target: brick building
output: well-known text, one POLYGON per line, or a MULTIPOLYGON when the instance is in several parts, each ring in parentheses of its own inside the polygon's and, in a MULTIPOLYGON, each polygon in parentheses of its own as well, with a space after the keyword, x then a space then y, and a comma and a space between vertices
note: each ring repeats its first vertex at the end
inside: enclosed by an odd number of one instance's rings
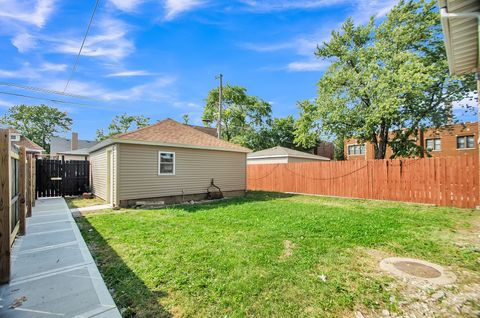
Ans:
MULTIPOLYGON (((460 154, 478 151, 478 122, 469 122, 462 124, 456 124, 447 126, 441 129, 428 129, 420 133, 416 143, 428 150, 431 157, 440 157, 462 155, 460 154)), ((344 146, 344 152, 346 160, 357 160, 374 159, 374 146, 370 143, 360 143, 355 139, 350 139, 345 141, 344 146)), ((392 154, 392 151, 388 146, 385 158, 389 158, 392 154)))

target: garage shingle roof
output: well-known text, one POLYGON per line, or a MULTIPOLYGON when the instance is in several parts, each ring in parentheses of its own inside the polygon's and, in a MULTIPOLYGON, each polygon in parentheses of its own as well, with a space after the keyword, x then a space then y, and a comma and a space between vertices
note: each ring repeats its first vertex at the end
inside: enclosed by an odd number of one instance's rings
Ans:
POLYGON ((207 133, 201 131, 191 126, 179 123, 172 119, 169 118, 152 125, 138 129, 134 131, 116 135, 111 138, 114 140, 127 140, 132 141, 155 142, 166 144, 211 148, 242 152, 250 152, 249 149, 236 144, 219 139, 207 133))

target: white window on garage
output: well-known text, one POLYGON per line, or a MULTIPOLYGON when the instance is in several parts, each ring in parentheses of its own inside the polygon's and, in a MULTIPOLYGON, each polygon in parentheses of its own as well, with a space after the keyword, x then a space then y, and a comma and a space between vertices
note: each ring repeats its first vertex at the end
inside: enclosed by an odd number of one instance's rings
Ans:
POLYGON ((164 152, 160 151, 159 153, 158 164, 158 175, 175 175, 175 153, 173 152, 164 152))

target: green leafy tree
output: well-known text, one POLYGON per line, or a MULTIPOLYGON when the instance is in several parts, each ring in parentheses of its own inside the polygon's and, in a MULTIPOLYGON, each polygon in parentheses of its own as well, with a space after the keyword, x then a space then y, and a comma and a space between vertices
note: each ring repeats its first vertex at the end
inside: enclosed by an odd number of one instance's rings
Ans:
POLYGON ((0 124, 17 129, 22 135, 30 139, 42 147, 48 152, 50 151, 50 139, 58 133, 70 130, 72 123, 72 119, 68 117, 67 113, 63 112, 56 108, 42 104, 40 105, 17 105, 10 108, 0 119, 0 124))
POLYGON ((96 133, 98 142, 107 139, 112 136, 118 134, 127 132, 133 129, 147 126, 149 124, 150 118, 146 117, 142 115, 129 115, 125 113, 120 115, 116 115, 112 120, 108 127, 108 132, 106 135, 102 129, 98 129, 96 133))
POLYGON ((318 115, 316 106, 308 100, 298 101, 297 104, 299 111, 299 118, 296 122, 294 126, 294 143, 298 148, 303 149, 310 149, 314 147, 318 144, 320 136, 319 130, 319 126, 317 122, 318 115))
MULTIPOLYGON (((221 138, 230 141, 243 145, 247 147, 252 147, 258 138, 258 131, 266 125, 271 118, 271 105, 267 102, 257 97, 248 95, 245 87, 225 85, 222 92, 223 105, 221 138)), ((219 96, 218 89, 214 88, 208 94, 202 117, 203 122, 208 126, 217 121, 218 117, 218 108, 219 96)))
POLYGON ((184 124, 188 125, 189 124, 189 120, 190 120, 189 114, 184 114, 183 113, 182 118, 184 122, 184 124))
POLYGON ((324 43, 317 48, 316 53, 317 57, 331 61, 331 65, 319 82, 316 115, 325 132, 372 143, 374 147, 376 159, 384 159, 388 145, 392 146, 393 157, 410 153, 417 154, 422 151, 411 142, 417 137, 418 130, 430 126, 439 127, 446 124, 452 117, 451 109, 446 106, 467 96, 472 87, 472 78, 456 78, 448 76, 448 67, 443 46, 439 16, 435 8, 435 1, 421 1, 400 1, 381 23, 376 23, 373 17, 367 24, 356 26, 350 18, 343 24, 340 31, 334 31, 329 42, 324 43))
POLYGON ((345 160, 345 156, 344 149, 345 139, 343 136, 339 135, 337 135, 333 141, 334 147, 334 160, 341 161, 341 160, 345 160))
POLYGON ((256 150, 260 150, 269 148, 277 146, 281 146, 289 148, 297 148, 294 143, 294 131, 295 121, 294 116, 290 115, 283 118, 273 118, 272 120, 268 120, 268 124, 263 126, 257 133, 253 134, 252 138, 249 143, 250 148, 256 150))

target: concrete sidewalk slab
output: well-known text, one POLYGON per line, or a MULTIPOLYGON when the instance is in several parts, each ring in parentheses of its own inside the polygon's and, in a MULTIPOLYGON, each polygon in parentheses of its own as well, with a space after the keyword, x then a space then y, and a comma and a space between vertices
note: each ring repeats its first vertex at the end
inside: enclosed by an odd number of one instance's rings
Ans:
POLYGON ((27 236, 17 238, 12 251, 12 278, 9 284, 0 286, 0 317, 53 317, 57 316, 68 317, 121 317, 72 216, 63 198, 50 198, 37 201, 31 217, 27 219, 27 236))

